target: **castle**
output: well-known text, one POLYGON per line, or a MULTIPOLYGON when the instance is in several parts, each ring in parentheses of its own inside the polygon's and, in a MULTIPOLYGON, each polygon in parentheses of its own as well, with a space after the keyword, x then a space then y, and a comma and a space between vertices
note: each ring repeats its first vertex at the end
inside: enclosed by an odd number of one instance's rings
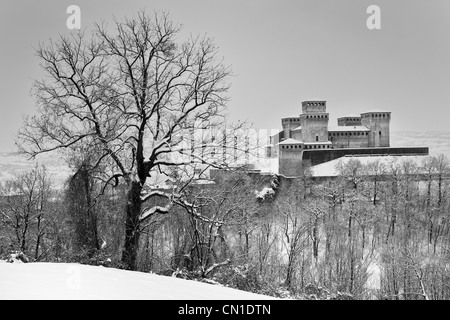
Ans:
POLYGON ((288 176, 299 176, 304 165, 315 165, 349 155, 428 155, 428 148, 409 147, 395 148, 390 148, 390 128, 391 112, 382 110, 373 110, 357 114, 351 114, 338 118, 337 126, 329 127, 329 114, 326 109, 326 101, 321 99, 311 99, 302 102, 302 113, 297 117, 282 118, 282 131, 270 137, 270 143, 266 150, 266 156, 273 158, 278 156, 279 162, 279 173, 288 176))

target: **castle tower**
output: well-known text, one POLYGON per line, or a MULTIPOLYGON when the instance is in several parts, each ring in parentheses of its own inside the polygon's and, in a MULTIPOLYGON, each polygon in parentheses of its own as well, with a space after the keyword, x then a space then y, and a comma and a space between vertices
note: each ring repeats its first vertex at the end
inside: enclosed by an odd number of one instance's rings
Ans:
POLYGON ((300 121, 302 137, 302 142, 328 142, 328 127, 329 115, 326 111, 326 100, 308 100, 302 102, 302 113, 300 116, 300 121))
POLYGON ((300 141, 290 138, 289 138, 279 143, 279 173, 284 175, 288 177, 294 177, 302 175, 302 156, 304 148, 304 144, 300 141))
POLYGON ((390 147, 390 126, 391 112, 386 111, 382 110, 374 110, 362 113, 361 114, 361 121, 362 125, 366 127, 370 130, 369 135, 368 147, 390 147))
POLYGON ((283 135, 283 139, 285 139, 292 138, 292 134, 291 131, 299 126, 300 126, 300 118, 298 117, 289 117, 285 118, 282 118, 282 126, 284 134, 283 135))

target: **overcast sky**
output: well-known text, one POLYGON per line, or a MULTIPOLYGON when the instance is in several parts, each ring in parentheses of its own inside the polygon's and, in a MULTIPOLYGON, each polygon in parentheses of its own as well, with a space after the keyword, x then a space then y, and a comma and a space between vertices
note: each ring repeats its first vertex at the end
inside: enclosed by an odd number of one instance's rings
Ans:
POLYGON ((32 114, 36 106, 30 92, 33 79, 39 79, 41 75, 38 62, 34 55, 34 48, 39 42, 72 32, 66 27, 67 7, 74 4, 81 8, 81 27, 93 26, 93 22, 133 15, 139 10, 167 10, 174 21, 183 24, 183 34, 207 34, 215 39, 227 64, 231 65, 235 75, 232 79, 230 113, 233 120, 247 120, 253 122, 256 128, 281 128, 280 118, 300 114, 301 101, 313 97, 320 97, 327 100, 327 108, 331 116, 330 125, 336 125, 336 118, 347 113, 359 113, 375 108, 392 111, 391 130, 414 130, 418 131, 447 130, 450 116, 450 0, 375 0, 371 1, 359 0, 221 0, 146 0, 48 1, 2 0, 0 4, 0 86, 2 112, 0 118, 0 151, 12 151, 14 136, 21 124, 22 113, 32 114), (374 4, 381 8, 381 30, 369 30, 366 26, 368 6, 374 4))

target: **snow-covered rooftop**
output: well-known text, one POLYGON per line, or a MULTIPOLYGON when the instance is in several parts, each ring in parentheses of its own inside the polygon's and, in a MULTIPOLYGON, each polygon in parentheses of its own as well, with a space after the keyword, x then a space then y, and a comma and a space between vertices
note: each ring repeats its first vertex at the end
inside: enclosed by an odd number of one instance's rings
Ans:
POLYGON ((328 132, 345 132, 362 131, 370 131, 367 127, 363 126, 336 126, 334 127, 330 127, 328 128, 328 132))
POLYGON ((311 97, 313 98, 309 98, 302 101, 303 102, 320 102, 318 101, 323 102, 327 100, 319 97, 311 97))
POLYGON ((371 110, 364 112, 360 113, 362 114, 371 113, 390 113, 392 112, 380 109, 371 109, 371 110))
POLYGON ((257 162, 254 165, 254 169, 259 170, 260 170, 262 174, 270 173, 271 174, 278 174, 279 166, 279 162, 278 158, 259 158, 257 162))
POLYGON ((273 137, 280 134, 280 133, 284 131, 285 130, 280 129, 282 130, 280 130, 276 133, 272 134, 271 137, 273 137))
POLYGON ((299 144, 303 144, 303 142, 295 139, 289 138, 288 139, 281 141, 283 142, 278 143, 278 145, 284 145, 299 144))
POLYGON ((419 167, 425 156, 346 156, 334 160, 316 165, 311 167, 312 176, 317 177, 331 177, 340 175, 337 169, 337 164, 341 162, 345 163, 351 160, 351 159, 358 160, 364 165, 374 162, 378 160, 381 163, 386 165, 394 162, 411 161, 415 162, 419 167))
POLYGON ((361 116, 360 114, 352 113, 354 114, 348 114, 340 117, 337 119, 348 118, 360 118, 361 116))

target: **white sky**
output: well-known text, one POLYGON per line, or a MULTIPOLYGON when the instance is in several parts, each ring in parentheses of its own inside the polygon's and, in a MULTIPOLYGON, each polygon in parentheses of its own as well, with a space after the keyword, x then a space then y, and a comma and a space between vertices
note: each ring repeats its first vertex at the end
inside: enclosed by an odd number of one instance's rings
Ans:
POLYGON ((66 29, 66 8, 73 3, 81 7, 82 28, 101 20, 110 21, 113 14, 118 18, 136 13, 139 9, 156 10, 168 10, 173 20, 184 25, 184 34, 207 34, 215 39, 226 62, 232 66, 235 75, 232 79, 230 111, 233 120, 249 120, 258 128, 280 128, 280 117, 300 114, 302 100, 312 96, 326 98, 331 116, 330 125, 336 125, 336 118, 344 114, 361 112, 374 108, 386 109, 392 112, 391 130, 447 130, 450 113, 447 103, 450 99, 450 1, 446 0, 338 0, 239 0, 216 1, 212 0, 140 0, 120 1, 100 0, 48 1, 2 0, 0 4, 0 86, 2 114, 0 118, 0 151, 12 151, 14 135, 20 126, 22 114, 32 113, 35 107, 33 98, 29 94, 33 79, 40 78, 40 71, 33 49, 38 43, 72 31, 66 29), (367 7, 373 3, 381 7, 381 30, 367 30, 367 7))

